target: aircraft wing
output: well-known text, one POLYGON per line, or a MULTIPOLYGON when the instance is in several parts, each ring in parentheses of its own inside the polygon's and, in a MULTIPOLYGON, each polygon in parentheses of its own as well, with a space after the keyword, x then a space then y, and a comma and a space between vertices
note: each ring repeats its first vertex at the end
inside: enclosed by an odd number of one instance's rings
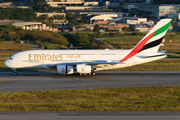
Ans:
POLYGON ((106 65, 113 64, 111 65, 118 64, 122 64, 122 62, 108 62, 104 60, 95 60, 97 61, 87 62, 81 62, 69 63, 66 65, 73 65, 82 64, 93 65, 97 65, 108 64, 106 65))
POLYGON ((52 68, 54 68, 58 65, 66 65, 77 66, 75 65, 80 64, 93 65, 91 66, 98 65, 112 65, 119 64, 123 64, 123 62, 108 62, 104 60, 95 60, 97 61, 87 62, 80 62, 66 63, 62 63, 56 64, 50 65, 52 64, 48 65, 47 66, 47 67, 52 68))

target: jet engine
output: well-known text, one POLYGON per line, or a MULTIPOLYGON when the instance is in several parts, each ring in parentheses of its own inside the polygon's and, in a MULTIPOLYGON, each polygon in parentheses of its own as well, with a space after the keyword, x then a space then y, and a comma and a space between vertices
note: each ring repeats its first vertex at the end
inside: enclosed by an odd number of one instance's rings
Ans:
POLYGON ((60 74, 65 74, 63 75, 69 74, 73 74, 74 72, 73 66, 61 65, 57 65, 57 73, 60 74))
POLYGON ((91 73, 92 67, 90 65, 82 64, 78 64, 76 65, 77 73, 83 74, 90 73, 91 73))

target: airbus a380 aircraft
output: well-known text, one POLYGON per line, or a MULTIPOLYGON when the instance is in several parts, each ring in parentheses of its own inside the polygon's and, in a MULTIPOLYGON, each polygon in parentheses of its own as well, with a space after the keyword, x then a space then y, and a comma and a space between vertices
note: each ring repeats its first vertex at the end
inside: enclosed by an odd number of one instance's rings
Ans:
POLYGON ((109 69, 113 69, 122 68, 135 65, 149 62, 161 59, 166 57, 165 51, 158 51, 158 50, 163 39, 171 22, 171 19, 163 19, 158 22, 154 28, 152 28, 148 34, 132 49, 128 50, 33 50, 20 52, 15 54, 5 61, 4 65, 9 68, 13 68, 15 76, 17 74, 16 69, 22 68, 25 69, 57 69, 57 73, 60 74, 72 74, 77 73, 81 75, 85 75, 87 74, 91 75, 95 75, 95 71, 97 71, 109 69))

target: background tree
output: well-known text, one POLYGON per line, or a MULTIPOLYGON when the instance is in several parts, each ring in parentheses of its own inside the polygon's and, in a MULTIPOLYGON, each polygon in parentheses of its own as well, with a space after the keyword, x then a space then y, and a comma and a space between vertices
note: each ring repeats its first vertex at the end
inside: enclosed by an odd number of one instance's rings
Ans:
POLYGON ((13 39, 17 42, 21 41, 20 40, 20 35, 19 34, 15 34, 13 37, 13 39))
POLYGON ((89 45, 90 41, 88 39, 88 34, 77 33, 76 35, 75 33, 74 40, 76 41, 72 42, 75 44, 73 45, 79 46, 83 46, 81 47, 87 48, 89 45))
POLYGON ((43 22, 41 23, 46 24, 46 26, 52 27, 52 23, 50 22, 43 22))
POLYGON ((10 36, 11 40, 12 41, 13 41, 13 37, 15 34, 15 32, 13 31, 11 31, 7 34, 10 36))
POLYGON ((100 28, 98 24, 96 24, 93 29, 94 34, 95 33, 99 33, 101 28, 100 28))
POLYGON ((130 31, 130 28, 128 27, 123 27, 122 30, 125 31, 130 31))
POLYGON ((35 11, 31 9, 14 8, 0 8, 0 19, 11 19, 9 20, 17 19, 25 21, 31 21, 35 19, 36 17, 35 11))
POLYGON ((59 34, 48 31, 37 31, 35 32, 28 32, 24 37, 24 39, 29 40, 34 40, 32 41, 38 40, 42 42, 46 42, 56 44, 66 45, 65 46, 69 45, 69 43, 65 37, 59 34))

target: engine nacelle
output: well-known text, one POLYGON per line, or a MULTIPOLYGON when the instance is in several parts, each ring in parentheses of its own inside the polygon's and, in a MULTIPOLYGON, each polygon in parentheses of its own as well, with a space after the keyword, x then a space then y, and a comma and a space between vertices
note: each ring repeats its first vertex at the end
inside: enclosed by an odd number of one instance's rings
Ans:
POLYGON ((91 73, 91 66, 90 65, 82 64, 78 64, 76 65, 77 73, 91 73))
POLYGON ((59 65, 57 65, 57 73, 60 74, 65 74, 63 75, 68 74, 73 74, 74 72, 73 66, 59 65))

